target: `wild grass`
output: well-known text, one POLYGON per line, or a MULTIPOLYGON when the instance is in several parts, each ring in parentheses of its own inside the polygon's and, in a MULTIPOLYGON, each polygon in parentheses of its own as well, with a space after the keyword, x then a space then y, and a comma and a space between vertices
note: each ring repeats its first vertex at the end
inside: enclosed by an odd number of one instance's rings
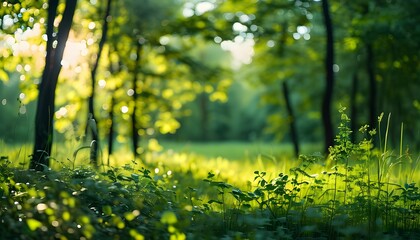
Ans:
MULTIPOLYGON (((159 143, 167 150, 171 149, 177 152, 186 153, 192 153, 209 158, 213 158, 222 157, 230 160, 247 161, 254 161, 259 155, 263 158, 287 159, 290 160, 294 159, 293 146, 289 143, 258 142, 242 142, 236 141, 214 142, 173 142, 163 141, 159 143)), ((302 147, 302 154, 310 154, 319 151, 322 147, 317 144, 311 143, 304 143, 302 147)))
MULTIPOLYGON (((374 148, 372 142, 375 132, 366 126, 361 128, 362 141, 351 143, 347 117, 342 110, 342 120, 336 140, 336 145, 330 149, 331 153, 327 160, 321 154, 303 155, 296 161, 276 152, 277 148, 268 150, 259 144, 248 152, 233 148, 242 144, 232 143, 225 148, 221 147, 205 156, 208 146, 201 146, 193 149, 193 144, 182 147, 165 143, 166 149, 159 151, 148 151, 141 160, 134 160, 123 148, 112 161, 110 166, 102 166, 98 171, 80 163, 87 162, 89 151, 75 144, 74 151, 68 155, 53 158, 52 170, 41 172, 26 171, 20 161, 27 159, 20 153, 2 152, 0 163, 0 201, 1 238, 28 239, 54 238, 69 239, 79 238, 86 239, 168 239, 389 239, 417 239, 420 233, 419 157, 399 149, 395 152, 387 146, 387 133, 379 148, 374 148), (228 159, 225 153, 237 156, 235 161, 228 159), (72 153, 79 149, 77 157, 72 153), (242 154, 249 156, 240 160, 242 154)), ((24 149, 16 147, 14 151, 24 149)))

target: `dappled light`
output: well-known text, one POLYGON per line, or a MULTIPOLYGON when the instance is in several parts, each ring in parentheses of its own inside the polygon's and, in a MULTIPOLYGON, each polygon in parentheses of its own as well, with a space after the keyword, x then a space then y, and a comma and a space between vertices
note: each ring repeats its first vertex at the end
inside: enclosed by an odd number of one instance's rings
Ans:
POLYGON ((420 156, 420 99, 419 18, 420 0, 390 1, 289 0, 267 1, 169 0, 149 1, 127 0, 86 1, 28 0, 2 0, 0 7, 0 239, 339 239, 415 239, 420 233, 420 156))

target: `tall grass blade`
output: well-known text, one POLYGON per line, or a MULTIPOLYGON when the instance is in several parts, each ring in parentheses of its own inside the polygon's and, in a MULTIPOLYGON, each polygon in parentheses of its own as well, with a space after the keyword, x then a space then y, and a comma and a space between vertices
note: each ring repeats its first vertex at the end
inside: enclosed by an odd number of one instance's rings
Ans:
POLYGON ((389 132, 389 127, 391 115, 391 113, 389 113, 387 121, 387 125, 385 133, 385 136, 384 149, 383 153, 386 153, 387 151, 388 136, 389 132))
POLYGON ((403 145, 403 139, 404 125, 402 121, 401 125, 400 136, 400 152, 399 156, 402 157, 403 145))

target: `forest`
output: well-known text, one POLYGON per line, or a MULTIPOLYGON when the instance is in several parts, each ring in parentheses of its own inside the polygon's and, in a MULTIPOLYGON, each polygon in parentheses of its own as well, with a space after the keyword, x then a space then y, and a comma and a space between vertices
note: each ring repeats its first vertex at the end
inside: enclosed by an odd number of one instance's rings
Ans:
POLYGON ((420 1, 414 0, 153 0, 78 0, 2 0, 0 10, 0 229, 0 239, 363 239, 420 239, 420 94, 420 1))

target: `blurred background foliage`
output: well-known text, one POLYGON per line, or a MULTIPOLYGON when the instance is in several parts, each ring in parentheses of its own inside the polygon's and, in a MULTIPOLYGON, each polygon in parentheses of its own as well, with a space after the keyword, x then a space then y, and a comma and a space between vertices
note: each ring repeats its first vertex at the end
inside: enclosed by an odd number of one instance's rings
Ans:
MULTIPOLYGON (((136 116, 137 134, 144 143, 150 139, 177 141, 268 141, 291 142, 289 125, 292 120, 296 123, 300 142, 321 143, 323 138, 321 119, 321 101, 324 94, 325 77, 324 64, 326 39, 320 0, 208 0, 174 0, 150 1, 125 0, 112 2, 111 15, 107 18, 109 29, 98 70, 95 92, 95 109, 103 142, 107 141, 111 124, 116 135, 110 140, 128 146, 133 135, 132 116, 136 116), (289 90, 289 99, 285 99, 281 85, 286 82, 289 90), (288 100, 295 114, 292 119, 285 106, 288 100)), ((420 35, 419 18, 420 2, 416 0, 355 0, 351 1, 329 0, 334 32, 335 62, 334 68, 336 83, 334 87, 333 122, 336 127, 340 118, 337 109, 346 105, 351 112, 353 131, 370 121, 370 113, 392 112, 391 142, 398 145, 401 122, 405 125, 404 142, 413 147, 419 147, 420 141, 420 78, 419 46, 420 35)), ((31 142, 33 138, 35 103, 45 57, 45 29, 47 1, 3 1, 0 10, 0 138, 7 143, 31 142)), ((79 1, 64 55, 56 96, 55 128, 58 141, 75 139, 85 135, 85 125, 88 118, 87 100, 92 93, 90 73, 103 31, 102 20, 106 8, 105 1, 79 1)), ((63 11, 65 2, 60 0, 59 11, 63 11)))

